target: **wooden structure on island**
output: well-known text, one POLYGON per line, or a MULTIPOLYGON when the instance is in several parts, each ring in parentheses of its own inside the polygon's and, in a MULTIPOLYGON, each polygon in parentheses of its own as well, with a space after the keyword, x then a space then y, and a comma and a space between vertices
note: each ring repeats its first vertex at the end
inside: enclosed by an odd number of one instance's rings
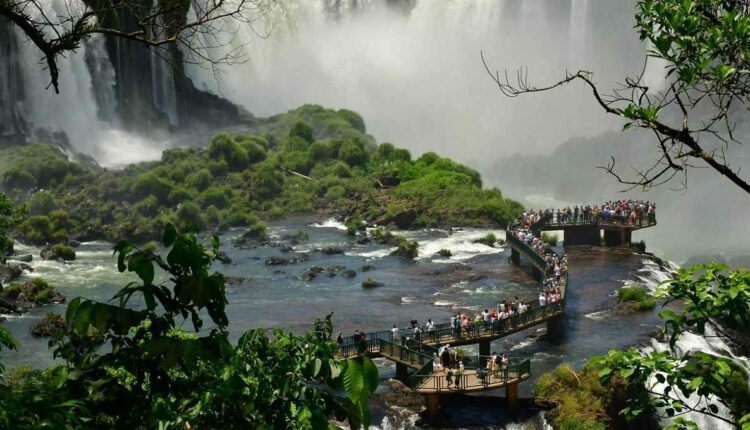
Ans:
MULTIPOLYGON (((564 313, 568 286, 568 274, 565 273, 559 285, 561 289, 561 300, 543 305, 532 303, 526 311, 492 323, 471 324, 467 329, 455 329, 449 321, 435 325, 433 330, 417 334, 411 327, 399 329, 399 339, 394 339, 392 330, 367 332, 358 340, 353 336, 347 337, 339 346, 338 357, 347 357, 360 354, 384 358, 396 363, 396 378, 408 385, 416 392, 425 397, 428 414, 436 417, 441 406, 441 397, 458 393, 469 393, 489 391, 505 388, 507 403, 512 407, 518 403, 518 384, 530 378, 532 374, 530 357, 509 357, 510 363, 504 369, 498 368, 492 371, 480 372, 490 355, 491 342, 542 324, 547 324, 547 332, 552 335, 562 329, 559 322, 564 313), (445 372, 434 373, 433 368, 433 357, 443 345, 460 346, 476 344, 480 347, 478 356, 461 356, 465 369, 464 373, 454 379, 458 382, 448 386, 445 372)), ((600 246, 603 230, 606 245, 613 246, 630 243, 632 231, 655 225, 655 219, 647 225, 634 225, 602 222, 592 219, 577 219, 573 222, 557 222, 550 211, 546 211, 544 216, 531 227, 534 237, 540 237, 542 231, 561 230, 565 231, 565 246, 588 245, 600 246)), ((524 256, 531 264, 533 276, 543 285, 551 270, 544 256, 535 251, 530 245, 516 238, 511 231, 506 231, 506 242, 511 248, 511 262, 520 264, 520 257, 524 256)))

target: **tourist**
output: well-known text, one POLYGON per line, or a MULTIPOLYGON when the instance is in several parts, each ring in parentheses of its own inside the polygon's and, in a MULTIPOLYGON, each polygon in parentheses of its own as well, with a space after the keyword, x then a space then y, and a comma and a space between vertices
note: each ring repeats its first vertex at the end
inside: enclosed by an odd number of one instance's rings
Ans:
POLYGON ((477 379, 478 378, 483 386, 487 386, 487 380, 486 375, 487 377, 487 371, 481 367, 476 370, 477 379))
POLYGON ((442 352, 440 352, 441 361, 441 365, 445 367, 450 367, 452 364, 450 349, 450 345, 446 345, 443 349, 442 347, 442 352))
POLYGON ((539 296, 538 300, 540 307, 544 307, 546 305, 547 299, 545 294, 543 293, 545 292, 541 292, 539 296))
POLYGON ((430 319, 429 318, 425 326, 425 327, 428 333, 430 333, 434 332, 434 324, 432 320, 430 319))
POLYGON ((339 332, 336 338, 336 342, 339 348, 341 348, 343 345, 344 340, 343 337, 342 332, 339 332))
POLYGON ((446 376, 447 386, 450 389, 452 387, 453 381, 453 377, 454 373, 452 368, 448 368, 446 376))
POLYGON ((399 328, 395 325, 393 325, 393 327, 391 330, 391 341, 394 343, 398 343, 398 342, 400 339, 400 332, 399 328))
POLYGON ((433 372, 435 373, 439 373, 442 371, 442 367, 441 360, 437 353, 433 353, 433 372))
POLYGON ((417 342, 421 342, 421 338, 422 330, 419 326, 416 326, 414 329, 414 337, 417 342))

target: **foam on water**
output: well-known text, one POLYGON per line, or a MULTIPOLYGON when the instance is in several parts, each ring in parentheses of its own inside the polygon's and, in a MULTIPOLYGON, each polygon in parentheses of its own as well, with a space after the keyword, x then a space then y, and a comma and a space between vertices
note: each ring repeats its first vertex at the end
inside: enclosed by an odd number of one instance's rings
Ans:
POLYGON ((439 306, 452 306, 456 304, 455 302, 447 301, 436 301, 434 304, 434 305, 439 306))
POLYGON ((586 319, 587 318, 594 320, 598 320, 596 321, 602 320, 610 316, 611 312, 608 310, 601 310, 603 311, 598 311, 583 315, 586 319))
POLYGON ((311 227, 322 228, 331 228, 339 230, 346 231, 347 227, 342 223, 338 221, 334 218, 330 218, 322 222, 319 222, 310 224, 311 227))
POLYGON ((535 343, 537 338, 528 338, 511 347, 510 350, 515 351, 515 350, 519 350, 527 347, 535 343))
POLYGON ((489 233, 493 233, 499 239, 504 239, 506 234, 502 231, 498 231, 481 229, 466 229, 450 232, 444 232, 449 235, 446 237, 423 239, 418 238, 419 248, 419 255, 418 259, 423 260, 430 259, 434 262, 439 263, 448 263, 458 261, 466 260, 479 255, 495 254, 503 252, 503 247, 492 247, 478 243, 474 243, 474 241, 483 237, 489 233), (446 249, 451 251, 451 258, 441 257, 433 259, 441 249, 446 249))
POLYGON ((389 256, 397 248, 386 248, 384 249, 380 249, 364 251, 360 251, 354 250, 346 252, 345 251, 345 255, 352 256, 357 256, 372 259, 383 258, 389 256))

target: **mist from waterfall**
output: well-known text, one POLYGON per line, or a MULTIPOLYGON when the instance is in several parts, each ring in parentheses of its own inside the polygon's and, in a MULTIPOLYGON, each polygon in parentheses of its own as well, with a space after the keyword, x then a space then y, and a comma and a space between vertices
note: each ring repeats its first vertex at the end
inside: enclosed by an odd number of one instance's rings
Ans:
POLYGON ((411 11, 384 1, 296 1, 283 2, 286 21, 277 15, 269 38, 263 39, 250 29, 241 27, 231 49, 249 41, 249 62, 221 68, 218 72, 194 67, 188 69, 197 86, 235 101, 258 115, 271 115, 307 103, 350 108, 362 113, 372 134, 382 141, 390 141, 418 153, 434 151, 469 162, 516 152, 548 152, 570 137, 593 135, 613 127, 611 120, 601 113, 584 88, 577 84, 549 94, 511 99, 502 96, 486 72, 479 55, 482 50, 492 69, 509 70, 512 81, 518 67, 527 67, 531 83, 540 85, 563 77, 566 70, 588 69, 595 72, 596 79, 606 85, 638 70, 644 52, 632 28, 633 2, 618 0, 477 0, 416 1, 411 11))

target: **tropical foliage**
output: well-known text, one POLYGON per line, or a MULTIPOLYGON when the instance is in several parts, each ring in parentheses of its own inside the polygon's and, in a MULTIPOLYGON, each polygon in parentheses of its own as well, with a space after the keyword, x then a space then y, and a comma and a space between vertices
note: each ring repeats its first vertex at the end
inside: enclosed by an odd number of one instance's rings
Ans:
MULTIPOLYGON (((65 317, 66 329, 51 341, 55 356, 65 363, 43 370, 23 370, 9 374, 0 371, 0 428, 52 428, 328 428, 331 419, 347 420, 352 427, 367 426, 370 417, 365 403, 378 384, 378 370, 369 358, 357 357, 341 360, 336 358, 330 316, 316 322, 313 331, 299 336, 276 328, 270 334, 262 329, 247 331, 234 346, 229 339, 224 276, 211 268, 220 247, 215 236, 206 248, 192 232, 180 233, 172 224, 166 224, 162 240, 165 256, 123 241, 114 247, 119 271, 135 273, 140 281, 129 283, 114 296, 115 303, 103 303, 79 297, 69 303, 65 317), (191 327, 190 332, 181 330, 183 326, 191 327)), ((0 328, 0 348, 15 348, 15 343, 6 330, 0 328)))

